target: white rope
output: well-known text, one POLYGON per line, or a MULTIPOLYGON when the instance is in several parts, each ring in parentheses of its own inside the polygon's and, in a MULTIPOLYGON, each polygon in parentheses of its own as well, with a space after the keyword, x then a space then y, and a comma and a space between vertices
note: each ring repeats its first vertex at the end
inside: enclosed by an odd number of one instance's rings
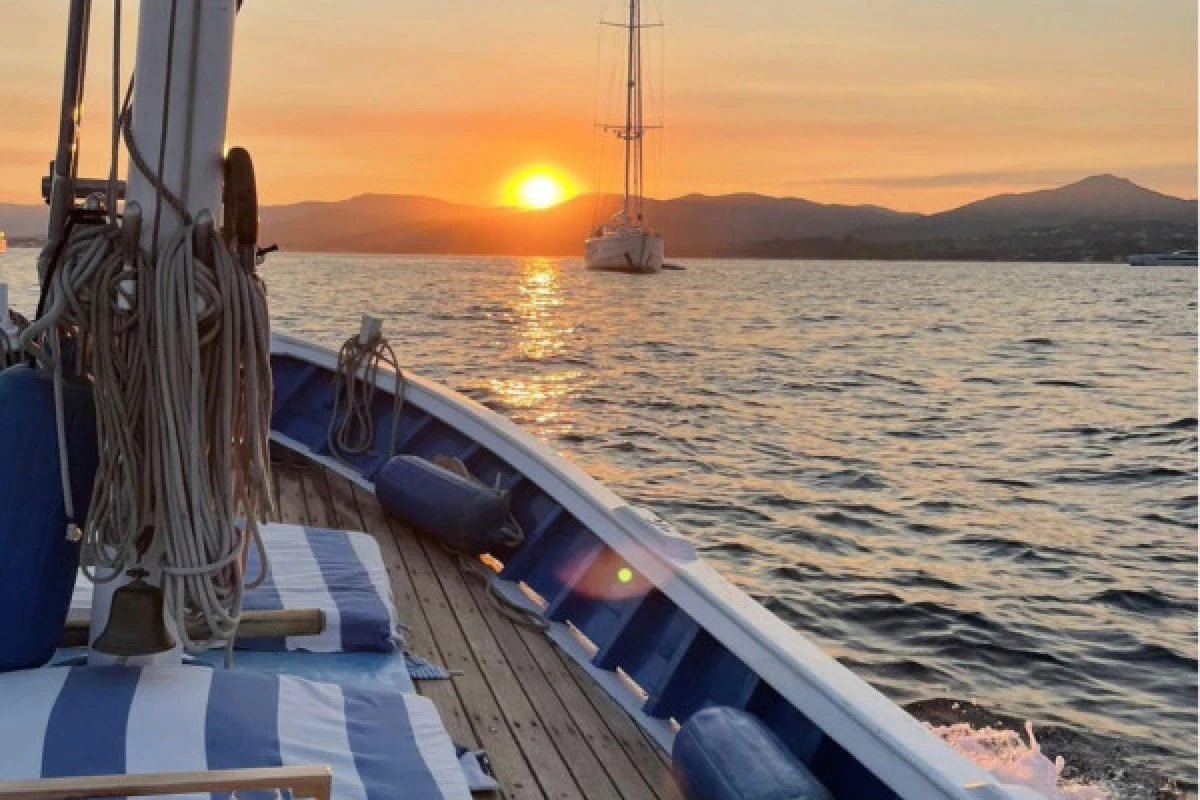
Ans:
MULTIPOLYGON (((141 560, 150 570, 161 569, 168 611, 188 650, 203 646, 187 637, 189 615, 200 617, 214 641, 235 636, 244 585, 241 570, 248 541, 252 541, 266 565, 257 523, 272 511, 268 436, 272 394, 269 357, 269 317, 263 284, 253 272, 237 262, 219 235, 188 225, 173 235, 153 269, 143 251, 132 265, 124 262, 119 231, 107 225, 73 228, 51 278, 44 315, 22 332, 22 345, 54 373, 56 397, 61 394, 63 366, 59 331, 69 331, 78 351, 88 350, 97 420, 99 462, 88 518, 83 526, 83 564, 92 581, 112 580, 141 560), (214 264, 208 266, 193 255, 200 235, 208 235, 214 264), (153 546, 142 536, 147 527, 154 531, 153 546), (238 516, 247 520, 243 531, 234 524, 238 516)), ((66 457, 59 457, 68 517, 74 516, 66 457)), ((60 410, 60 451, 66 454, 60 410)))
MULTIPOLYGON (((108 191, 107 224, 85 221, 56 234, 38 257, 44 295, 39 317, 20 331, 20 346, 53 373, 62 492, 69 524, 75 522, 62 396, 67 341, 72 342, 76 376, 90 376, 96 410, 99 460, 88 516, 82 528, 82 563, 92 581, 114 580, 136 564, 162 573, 166 608, 186 649, 195 652, 208 644, 188 637, 201 622, 209 640, 233 643, 244 591, 265 579, 267 563, 257 524, 273 510, 268 439, 272 398, 269 320, 264 287, 254 270, 254 242, 225 242, 211 227, 199 228, 161 178, 162 142, 158 170, 152 172, 136 145, 130 110, 132 82, 118 113, 119 62, 113 64, 114 127, 108 191), (177 210, 184 223, 154 258, 143 249, 128 255, 115 213, 117 136, 124 135, 132 163, 156 188, 156 212, 152 247, 158 251, 157 225, 164 201, 177 210), (246 584, 242 571, 249 542, 256 546, 263 574, 246 584), (212 253, 210 265, 196 258, 196 252, 212 253)), ((114 6, 114 56, 119 52, 120 2, 114 6)), ((166 66, 169 82, 173 33, 166 66)), ((193 24, 193 55, 198 28, 193 24)))
POLYGON ((386 339, 380 333, 364 344, 358 335, 351 337, 343 345, 339 353, 337 368, 333 377, 333 405, 327 435, 327 447, 331 454, 340 459, 369 452, 375 438, 374 400, 380 369, 385 366, 390 367, 394 374, 392 418, 387 456, 394 456, 405 391, 404 378, 395 353, 386 339))
POLYGON ((239 265, 215 231, 207 233, 214 263, 210 266, 195 257, 200 229, 187 225, 167 242, 155 272, 154 343, 154 380, 150 390, 152 422, 150 459, 156 501, 154 526, 159 535, 167 610, 179 623, 179 633, 188 649, 201 647, 187 638, 186 614, 191 610, 200 616, 215 640, 230 640, 236 631, 244 586, 241 572, 248 534, 266 564, 257 523, 271 508, 268 438, 271 406, 268 317, 264 288, 252 270, 239 265), (234 525, 237 516, 246 518, 245 534, 234 525))

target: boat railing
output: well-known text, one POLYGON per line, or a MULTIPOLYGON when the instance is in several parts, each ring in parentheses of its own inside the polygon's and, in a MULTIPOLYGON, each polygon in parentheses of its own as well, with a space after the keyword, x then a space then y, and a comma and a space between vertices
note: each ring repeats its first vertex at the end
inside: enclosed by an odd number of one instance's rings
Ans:
POLYGON ((261 791, 290 792, 290 796, 299 800, 331 800, 332 772, 328 766, 320 765, 293 766, 187 772, 78 776, 34 780, 0 781, 0 800, 66 800, 78 798, 167 796, 203 793, 234 796, 239 792, 261 791))

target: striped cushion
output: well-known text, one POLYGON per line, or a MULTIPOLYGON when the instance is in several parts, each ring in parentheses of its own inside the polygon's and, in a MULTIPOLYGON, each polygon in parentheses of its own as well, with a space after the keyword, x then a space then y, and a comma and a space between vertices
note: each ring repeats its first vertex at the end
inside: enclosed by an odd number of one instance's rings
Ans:
MULTIPOLYGON (((327 622, 323 633, 316 636, 288 637, 237 640, 239 648, 259 650, 302 650, 312 652, 395 652, 398 618, 386 567, 375 539, 369 534, 273 523, 262 526, 262 536, 270 567, 268 579, 260 586, 247 592, 243 607, 248 610, 267 610, 321 608, 327 622)), ((91 605, 93 585, 80 574, 77 580, 71 606, 72 615, 88 616, 91 605)), ((246 575, 252 579, 259 574, 257 551, 251 547, 246 575)))
POLYGON ((339 800, 383 800, 402 796, 414 800, 465 800, 470 797, 454 747, 430 701, 414 694, 343 687, 284 675, 183 665, 179 667, 57 667, 0 674, 0 780, 86 775, 161 772, 321 764, 329 765, 333 773, 333 797, 339 800))

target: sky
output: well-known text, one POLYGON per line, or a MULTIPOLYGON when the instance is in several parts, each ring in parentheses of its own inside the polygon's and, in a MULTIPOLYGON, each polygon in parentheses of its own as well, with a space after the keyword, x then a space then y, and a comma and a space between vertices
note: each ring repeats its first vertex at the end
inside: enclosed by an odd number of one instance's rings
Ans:
MULTIPOLYGON (((841 203, 872 203, 904 210, 937 211, 995 193, 1043 188, 1108 171, 1171 194, 1195 197, 1197 144, 1197 13, 1195 0, 646 0, 646 16, 666 26, 645 31, 649 119, 664 126, 647 141, 649 194, 754 192, 841 203)), ((618 150, 594 125, 617 116, 618 32, 597 22, 620 17, 620 0, 246 0, 237 28, 228 142, 248 147, 255 159, 261 200, 272 203, 340 199, 365 192, 419 194, 472 204, 502 204, 512 176, 542 165, 564 176, 578 191, 613 190, 618 150)), ((38 202, 39 181, 54 150, 67 0, 0 0, 0 202, 38 202)), ((84 173, 99 176, 106 172, 112 0, 96 0, 84 134, 84 173)), ((124 65, 133 64, 137 3, 125 0, 124 65)))

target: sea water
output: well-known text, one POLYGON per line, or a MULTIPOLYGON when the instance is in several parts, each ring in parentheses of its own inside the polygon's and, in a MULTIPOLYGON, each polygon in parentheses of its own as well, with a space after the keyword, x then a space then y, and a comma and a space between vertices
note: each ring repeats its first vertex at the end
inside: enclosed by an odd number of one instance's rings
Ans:
MULTIPOLYGON (((1091 754, 1065 752, 1068 766, 1091 759, 1118 777, 1138 772, 1195 781, 1197 673, 1196 538, 1197 510, 1197 270, 1097 265, 711 261, 685 260, 687 271, 638 276, 583 271, 578 259, 411 257, 280 254, 264 266, 274 327, 334 347, 356 330, 361 312, 379 313, 402 363, 515 419, 631 501, 650 507, 682 530, 727 577, 899 703, 952 697, 1036 724, 1040 738, 1091 754)), ((13 304, 26 312, 35 305, 33 250, 0 255, 0 280, 13 283, 13 304)))

